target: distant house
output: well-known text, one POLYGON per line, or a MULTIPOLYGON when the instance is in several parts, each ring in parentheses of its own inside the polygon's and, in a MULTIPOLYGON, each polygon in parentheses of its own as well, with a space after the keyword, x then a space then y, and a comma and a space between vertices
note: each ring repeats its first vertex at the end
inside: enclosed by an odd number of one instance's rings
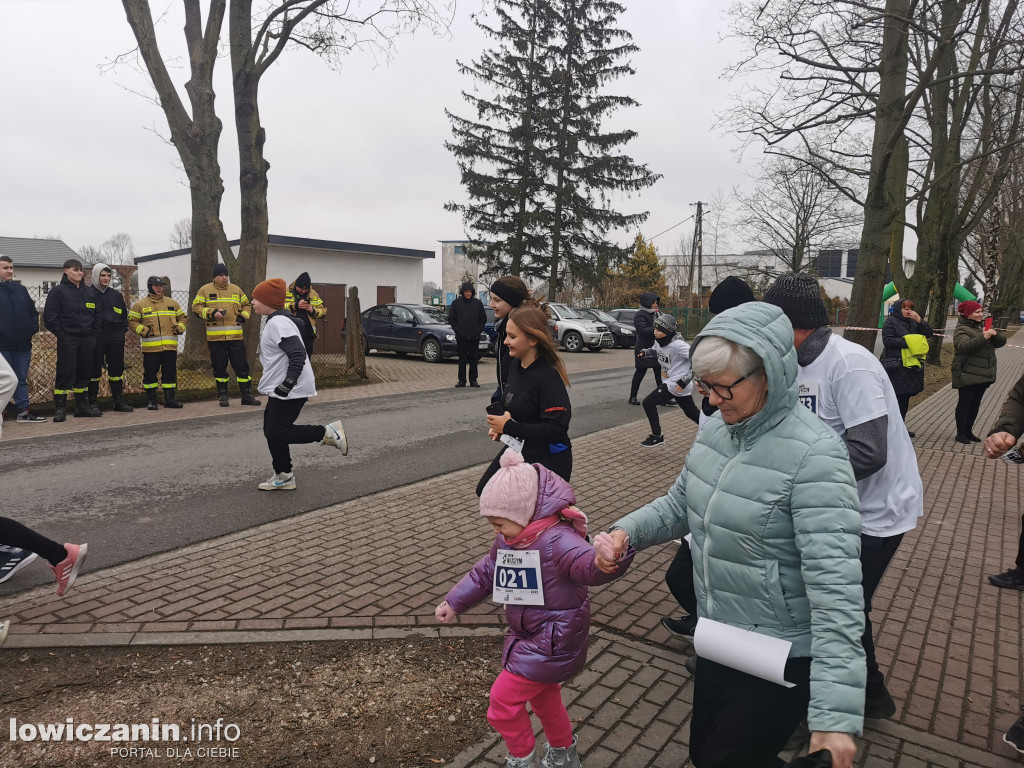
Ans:
POLYGON ((470 242, 465 240, 446 240, 440 241, 442 248, 442 275, 440 288, 443 301, 446 305, 450 305, 458 295, 459 289, 468 276, 476 287, 477 297, 486 303, 488 299, 489 283, 484 281, 481 264, 470 259, 466 254, 470 242))
MULTIPOLYGON (((361 306, 365 309, 378 303, 399 302, 418 303, 422 302, 423 262, 436 256, 433 251, 273 235, 268 238, 267 277, 280 277, 289 285, 303 272, 308 272, 313 286, 328 308, 328 316, 321 322, 317 345, 317 352, 341 352, 341 326, 348 287, 358 287, 361 306)), ((175 293, 188 291, 191 268, 191 249, 183 249, 138 257, 133 260, 138 267, 139 285, 144 287, 149 276, 156 275, 168 278, 175 293)), ((228 243, 237 255, 239 240, 233 240, 228 243)), ((253 286, 242 285, 243 290, 250 294, 253 286)))
POLYGON ((80 255, 60 240, 50 239, 7 237, 0 237, 0 254, 10 257, 13 261, 15 269, 15 280, 23 285, 33 293, 39 291, 44 295, 61 280, 63 273, 62 265, 67 259, 74 258, 81 260, 80 255))

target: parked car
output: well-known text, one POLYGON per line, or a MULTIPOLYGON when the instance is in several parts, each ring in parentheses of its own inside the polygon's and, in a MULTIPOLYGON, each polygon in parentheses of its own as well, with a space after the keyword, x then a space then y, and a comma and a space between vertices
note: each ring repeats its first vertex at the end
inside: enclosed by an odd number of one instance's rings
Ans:
POLYGON ((496 318, 493 308, 485 304, 484 308, 487 316, 487 320, 483 332, 487 334, 489 341, 489 345, 488 352, 496 357, 498 353, 498 333, 495 328, 496 318))
POLYGON ((616 347, 627 348, 633 348, 635 344, 635 330, 631 324, 621 323, 617 321, 605 311, 597 309, 575 307, 575 311, 583 318, 607 325, 614 338, 616 347))
POLYGON ((615 346, 615 339, 608 326, 602 322, 596 322, 583 317, 566 304, 550 303, 545 306, 553 325, 553 334, 556 340, 566 351, 579 352, 584 346, 593 351, 599 351, 604 348, 611 348, 615 346))
POLYGON ((631 326, 634 326, 634 319, 635 315, 638 310, 635 308, 619 308, 615 309, 607 310, 607 314, 614 318, 617 322, 631 326))
MULTIPOLYGON (((447 309, 442 307, 413 304, 383 304, 369 308, 361 314, 364 337, 365 351, 394 351, 400 356, 411 352, 422 354, 426 361, 436 363, 447 357, 456 357, 458 353, 454 331, 447 321, 447 309)), ((491 344, 487 333, 481 333, 477 349, 485 353, 491 344)))

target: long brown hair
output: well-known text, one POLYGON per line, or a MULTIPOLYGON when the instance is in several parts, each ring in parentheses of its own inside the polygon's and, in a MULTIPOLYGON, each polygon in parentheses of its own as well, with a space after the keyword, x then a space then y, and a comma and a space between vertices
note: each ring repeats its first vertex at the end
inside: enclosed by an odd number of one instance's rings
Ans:
POLYGON ((536 301, 532 299, 526 299, 520 306, 513 309, 508 315, 508 320, 513 323, 525 334, 537 342, 536 346, 538 354, 542 358, 558 372, 565 386, 571 386, 564 364, 557 351, 553 341, 547 315, 536 301))

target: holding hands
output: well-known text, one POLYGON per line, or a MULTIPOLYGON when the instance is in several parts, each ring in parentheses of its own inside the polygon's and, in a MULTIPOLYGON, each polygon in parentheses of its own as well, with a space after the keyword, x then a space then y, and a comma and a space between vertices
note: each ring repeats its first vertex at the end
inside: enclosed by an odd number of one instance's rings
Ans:
POLYGON ((852 768, 853 760, 856 753, 856 745, 851 734, 843 732, 829 732, 813 731, 811 735, 808 751, 813 752, 823 749, 828 749, 832 756, 832 768, 852 768))
POLYGON ((616 573, 619 567, 618 562, 627 552, 629 544, 628 535, 622 529, 616 529, 610 533, 602 532, 596 535, 594 539, 594 546, 596 554, 595 564, 598 569, 605 573, 616 573))

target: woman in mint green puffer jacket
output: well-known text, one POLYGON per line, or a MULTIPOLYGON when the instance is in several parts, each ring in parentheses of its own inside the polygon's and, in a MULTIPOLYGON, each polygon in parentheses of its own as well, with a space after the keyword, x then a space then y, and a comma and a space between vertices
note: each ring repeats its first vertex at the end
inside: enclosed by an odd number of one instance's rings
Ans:
POLYGON ((798 402, 797 361, 791 323, 776 306, 750 302, 717 315, 694 342, 691 357, 699 386, 720 409, 700 430, 679 477, 665 495, 616 522, 610 534, 617 550, 626 536, 638 551, 691 534, 699 617, 792 642, 785 676, 798 686, 788 689, 704 659, 698 659, 691 726, 691 757, 695 766, 738 765, 753 768, 782 765, 777 756, 805 712, 812 735, 811 749, 829 748, 836 768, 851 766, 855 747, 852 736, 862 731, 865 676, 860 550, 860 521, 857 489, 845 446, 833 430, 798 402))

